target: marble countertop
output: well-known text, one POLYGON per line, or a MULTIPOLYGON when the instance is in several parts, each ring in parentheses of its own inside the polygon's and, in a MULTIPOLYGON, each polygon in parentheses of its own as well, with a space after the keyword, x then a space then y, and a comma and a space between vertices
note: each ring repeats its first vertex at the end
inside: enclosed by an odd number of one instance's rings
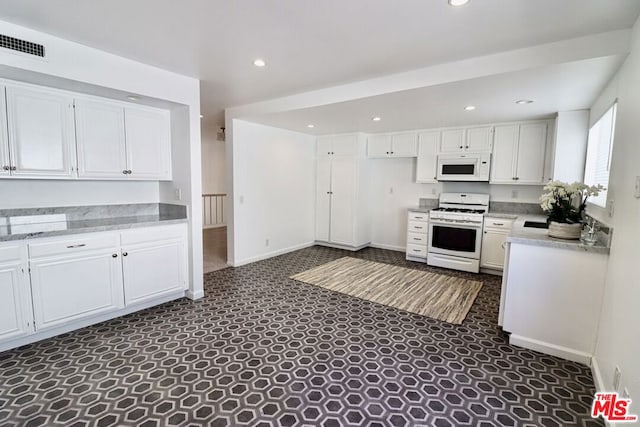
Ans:
POLYGON ((524 227, 524 221, 546 222, 547 217, 542 215, 518 215, 510 234, 507 239, 507 242, 558 248, 585 252, 609 254, 610 250, 603 242, 599 242, 592 246, 586 245, 578 240, 567 240, 549 237, 547 233, 547 229, 529 228, 524 227))
POLYGON ((428 213, 433 209, 431 208, 427 208, 416 207, 412 208, 409 208, 408 211, 411 212, 428 213))
POLYGON ((5 217, 0 217, 0 242, 32 239, 64 235, 107 231, 182 223, 187 222, 186 212, 170 211, 156 214, 117 217, 82 219, 66 219, 64 214, 5 217))

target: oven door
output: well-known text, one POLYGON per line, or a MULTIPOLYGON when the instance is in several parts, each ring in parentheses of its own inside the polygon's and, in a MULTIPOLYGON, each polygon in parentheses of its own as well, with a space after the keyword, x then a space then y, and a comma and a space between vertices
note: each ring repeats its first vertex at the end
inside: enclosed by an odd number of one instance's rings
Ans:
POLYGON ((445 221, 431 220, 430 224, 429 243, 428 252, 474 259, 480 259, 481 237, 481 226, 475 225, 454 223, 445 221))

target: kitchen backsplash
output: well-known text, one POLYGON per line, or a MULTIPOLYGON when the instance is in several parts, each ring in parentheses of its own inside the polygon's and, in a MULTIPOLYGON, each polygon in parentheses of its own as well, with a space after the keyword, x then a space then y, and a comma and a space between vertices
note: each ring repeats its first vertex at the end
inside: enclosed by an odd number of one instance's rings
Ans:
POLYGON ((530 203, 510 202, 506 202, 490 201, 489 212, 512 214, 542 215, 544 215, 539 203, 530 203))

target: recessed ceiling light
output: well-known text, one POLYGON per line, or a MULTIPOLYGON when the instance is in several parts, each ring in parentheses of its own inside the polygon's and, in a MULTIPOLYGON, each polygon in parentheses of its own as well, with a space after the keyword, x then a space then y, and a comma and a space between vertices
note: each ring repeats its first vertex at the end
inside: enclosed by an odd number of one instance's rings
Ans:
POLYGON ((307 127, 309 128, 313 128, 316 127, 312 124, 308 124, 307 127))
POLYGON ((372 120, 373 121, 377 121, 375 122, 380 121, 381 121, 381 117, 375 116, 377 117, 373 117, 372 120))
POLYGON ((526 104, 530 104, 534 102, 533 100, 527 99, 516 100, 516 104, 521 105, 526 104))
POLYGON ((463 6, 469 3, 470 0, 448 0, 449 5, 454 7, 463 6))
POLYGON ((132 95, 128 95, 130 96, 127 96, 127 100, 128 99, 132 101, 138 101, 140 98, 136 96, 132 95))
POLYGON ((262 59, 255 59, 253 62, 254 66, 259 67, 264 67, 266 66, 266 62, 262 59))
POLYGON ((465 111, 472 111, 476 109, 476 107, 472 105, 469 105, 464 108, 465 111))

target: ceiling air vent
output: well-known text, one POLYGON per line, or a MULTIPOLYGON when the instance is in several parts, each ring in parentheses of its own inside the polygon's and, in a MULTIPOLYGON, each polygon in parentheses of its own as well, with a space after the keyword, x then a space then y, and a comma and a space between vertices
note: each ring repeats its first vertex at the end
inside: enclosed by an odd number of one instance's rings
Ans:
POLYGON ((44 57, 45 55, 44 46, 40 44, 35 43, 0 34, 0 47, 40 57, 44 57))

